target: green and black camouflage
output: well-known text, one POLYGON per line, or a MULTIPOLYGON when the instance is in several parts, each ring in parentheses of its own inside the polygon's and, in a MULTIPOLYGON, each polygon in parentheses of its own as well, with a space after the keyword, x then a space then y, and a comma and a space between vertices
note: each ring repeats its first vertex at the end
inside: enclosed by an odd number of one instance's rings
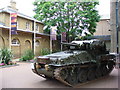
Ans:
POLYGON ((110 52, 106 50, 106 46, 104 42, 99 40, 94 39, 94 40, 75 41, 73 41, 70 43, 62 43, 64 47, 66 47, 68 50, 63 51, 47 55, 43 56, 39 56, 36 61, 33 65, 32 68, 33 72, 45 78, 53 78, 58 80, 70 86, 73 86, 79 83, 82 83, 96 79, 107 75, 113 70, 115 63, 115 56, 109 53, 110 52))

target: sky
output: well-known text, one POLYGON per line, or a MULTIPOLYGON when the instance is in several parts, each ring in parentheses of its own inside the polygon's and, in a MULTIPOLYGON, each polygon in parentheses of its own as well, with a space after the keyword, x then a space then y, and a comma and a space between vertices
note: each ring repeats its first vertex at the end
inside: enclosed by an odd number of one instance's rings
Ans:
MULTIPOLYGON (((26 15, 33 17, 35 13, 33 11, 34 7, 33 2, 36 0, 13 0, 16 1, 16 6, 19 11, 20 12, 26 15)), ((99 12, 99 13, 102 17, 103 18, 110 18, 110 0, 99 0, 100 4, 101 5, 97 6, 97 8, 99 12)), ((10 1, 12 0, 0 0, 0 8, 3 8, 9 5, 10 5, 10 1)))

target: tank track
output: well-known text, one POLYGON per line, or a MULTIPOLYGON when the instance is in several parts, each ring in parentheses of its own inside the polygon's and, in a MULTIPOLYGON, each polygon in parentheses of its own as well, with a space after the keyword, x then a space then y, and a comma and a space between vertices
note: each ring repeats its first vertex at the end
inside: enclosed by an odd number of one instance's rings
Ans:
POLYGON ((91 64, 91 67, 90 66, 89 64, 88 65, 80 65, 79 67, 78 65, 71 65, 71 66, 59 67, 59 68, 57 68, 54 70, 54 77, 55 77, 55 79, 56 79, 61 82, 64 83, 64 84, 73 87, 79 84, 80 85, 90 82, 90 81, 96 80, 96 79, 99 79, 99 78, 109 75, 110 72, 113 70, 114 67, 114 62, 113 61, 110 61, 110 62, 102 62, 102 64, 101 64, 102 66, 101 65, 99 69, 102 70, 101 72, 97 72, 97 69, 93 69, 96 68, 96 65, 95 64, 91 64), (79 74, 81 75, 80 73, 83 68, 83 73, 85 71, 87 72, 87 75, 89 74, 89 76, 92 76, 92 77, 90 77, 88 78, 88 75, 87 78, 86 77, 84 77, 86 75, 85 73, 81 76, 81 79, 84 78, 83 81, 80 82, 80 80, 78 80, 79 77, 78 77, 79 74), (71 81, 72 83, 70 83, 69 79, 66 78, 72 78, 72 77, 68 77, 71 76, 70 73, 72 73, 72 69, 76 70, 74 73, 76 73, 76 75, 73 77, 73 81, 71 81), (63 78, 61 73, 64 72, 65 74, 63 75, 63 78), (96 73, 93 76, 91 75, 90 74, 96 73), (78 81, 76 84, 76 81, 74 81, 74 79, 78 81), (71 71, 71 72, 68 73, 67 71, 71 71), (96 70, 95 72, 92 72, 92 71, 96 70), (75 79, 75 76, 76 76, 77 78, 75 79), (92 68, 93 70, 91 70, 92 68), (68 75, 66 76, 66 74, 68 75), (94 78, 93 76, 95 76, 94 78), (91 69, 88 68, 91 68, 91 69), (104 71, 107 70, 107 71, 104 71), (104 72, 102 73, 102 72, 104 72), (100 75, 100 74, 102 74, 100 75), (84 79, 86 79, 84 80, 84 79), (88 80, 88 79, 90 79, 88 80), (110 64, 109 64, 110 63, 110 64), (77 70, 76 69, 77 69, 77 70), (89 70, 90 70, 90 71, 89 70), (90 72, 91 71, 91 72, 90 72), (65 72, 66 72, 66 73, 65 72), (92 72, 92 73, 91 72, 92 72), (77 75, 77 76, 76 75, 77 75), (84 75, 84 76, 83 76, 84 75), (74 82, 74 83, 73 83, 74 82))

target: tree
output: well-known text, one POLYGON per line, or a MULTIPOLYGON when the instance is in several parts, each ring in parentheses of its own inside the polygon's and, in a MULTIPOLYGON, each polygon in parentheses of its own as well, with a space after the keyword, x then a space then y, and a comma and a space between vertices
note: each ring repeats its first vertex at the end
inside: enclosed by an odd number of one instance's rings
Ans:
POLYGON ((39 20, 45 24, 45 30, 44 28, 45 33, 50 33, 50 27, 53 26, 57 26, 58 32, 57 30, 58 34, 61 34, 61 32, 67 32, 68 35, 73 37, 74 38, 81 35, 82 31, 87 30, 91 33, 85 35, 92 35, 96 30, 96 24, 97 26, 96 22, 98 22, 100 18, 100 17, 97 10, 96 11, 95 6, 99 4, 98 2, 47 2, 44 0, 39 0, 34 2, 34 6, 36 7, 34 11, 35 11, 36 15, 34 17, 39 20))

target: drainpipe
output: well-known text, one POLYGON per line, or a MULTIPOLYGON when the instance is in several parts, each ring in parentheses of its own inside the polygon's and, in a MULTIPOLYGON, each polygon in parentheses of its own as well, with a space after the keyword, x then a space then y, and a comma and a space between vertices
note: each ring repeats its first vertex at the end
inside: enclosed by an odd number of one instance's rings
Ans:
POLYGON ((36 27, 36 21, 34 19, 32 23, 32 28, 34 33, 32 33, 32 50, 35 56, 36 48, 35 44, 36 40, 36 32, 35 27, 36 29, 35 25, 36 27))
POLYGON ((119 6, 119 2, 120 1, 116 0, 116 54, 117 52, 116 59, 116 68, 120 68, 120 63, 119 50, 119 34, 118 30, 119 24, 119 11, 117 10, 119 10, 118 6, 119 8, 118 4, 119 6))
POLYGON ((36 53, 36 21, 34 19, 34 36, 33 34, 34 38, 34 56, 36 53))
POLYGON ((118 32, 119 22, 118 23, 119 19, 118 14, 119 16, 118 9, 118 0, 116 0, 116 47, 117 51, 116 51, 118 55, 119 51, 119 37, 118 34, 119 36, 118 32))

